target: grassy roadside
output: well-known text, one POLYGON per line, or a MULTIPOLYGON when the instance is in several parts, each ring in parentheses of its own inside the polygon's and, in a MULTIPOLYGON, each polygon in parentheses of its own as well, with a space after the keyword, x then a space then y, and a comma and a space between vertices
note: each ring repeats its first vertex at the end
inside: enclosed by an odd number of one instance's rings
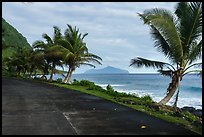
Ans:
POLYGON ((199 134, 202 134, 202 123, 198 123, 199 120, 200 122, 200 118, 186 111, 179 112, 175 112, 170 109, 168 108, 170 107, 164 107, 162 108, 157 105, 157 103, 152 100, 149 96, 139 97, 124 93, 119 93, 116 91, 110 86, 105 90, 91 82, 90 83, 86 81, 82 83, 79 82, 81 81, 76 81, 71 84, 63 84, 59 82, 53 82, 48 84, 50 84, 65 88, 79 91, 92 95, 97 96, 110 101, 121 104, 134 109, 140 111, 144 112, 148 114, 167 121, 169 122, 176 123, 185 127, 186 128, 199 134))

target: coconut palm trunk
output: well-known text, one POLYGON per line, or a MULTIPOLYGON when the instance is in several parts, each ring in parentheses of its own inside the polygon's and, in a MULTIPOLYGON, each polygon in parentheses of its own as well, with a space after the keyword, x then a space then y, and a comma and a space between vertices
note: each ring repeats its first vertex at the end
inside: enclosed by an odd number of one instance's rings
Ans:
POLYGON ((178 86, 178 90, 176 96, 175 101, 173 105, 173 107, 176 111, 177 109, 177 105, 178 99, 180 88, 180 82, 179 80, 178 86))
POLYGON ((179 86, 180 80, 181 79, 180 76, 179 77, 176 73, 172 78, 171 84, 170 82, 168 89, 167 87, 167 95, 158 103, 161 105, 165 105, 172 97, 176 91, 179 86))
POLYGON ((55 65, 53 61, 53 66, 52 67, 50 76, 49 81, 51 82, 52 81, 55 68, 55 65))
POLYGON ((75 69, 71 69, 69 76, 66 83, 69 83, 71 79, 72 73, 73 73, 75 69))
POLYGON ((70 67, 64 80, 63 83, 69 83, 69 82, 71 78, 71 76, 73 72, 75 69, 70 67))

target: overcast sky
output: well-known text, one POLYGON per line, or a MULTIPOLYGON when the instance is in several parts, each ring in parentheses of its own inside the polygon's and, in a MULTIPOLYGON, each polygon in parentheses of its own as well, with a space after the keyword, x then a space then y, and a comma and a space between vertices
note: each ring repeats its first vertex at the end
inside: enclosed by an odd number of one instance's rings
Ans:
MULTIPOLYGON (((177 3, 173 2, 58 2, 38 2, 31 3, 9 2, 2 2, 2 15, 5 20, 14 27, 27 38, 28 42, 32 45, 35 40, 43 40, 42 34, 46 32, 49 36, 53 36, 53 26, 57 26, 61 28, 62 34, 67 27, 67 24, 78 27, 82 34, 87 33, 89 34, 85 38, 85 42, 86 42, 90 52, 99 55, 103 59, 102 66, 98 65, 97 64, 96 69, 103 68, 107 66, 112 66, 127 70, 132 73, 136 73, 145 72, 143 73, 157 72, 153 69, 129 67, 130 60, 136 57, 141 57, 153 60, 164 61, 168 61, 165 57, 154 48, 154 42, 150 35, 150 31, 149 26, 143 24, 143 22, 136 13, 143 13, 143 10, 155 8, 164 8, 174 12, 177 3)), ((82 73, 91 68, 87 66, 81 66, 81 68, 77 69, 75 73, 82 73)))

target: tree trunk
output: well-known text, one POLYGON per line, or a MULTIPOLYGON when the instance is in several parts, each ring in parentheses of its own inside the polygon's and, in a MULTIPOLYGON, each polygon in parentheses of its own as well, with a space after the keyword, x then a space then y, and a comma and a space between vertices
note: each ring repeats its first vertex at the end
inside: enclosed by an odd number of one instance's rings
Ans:
POLYGON ((176 112, 177 108, 177 105, 179 92, 179 88, 176 95, 175 101, 173 105, 173 108, 176 112))
POLYGON ((160 105, 164 105, 171 99, 175 92, 178 87, 180 79, 177 75, 174 75, 170 84, 169 85, 168 89, 167 90, 167 94, 159 103, 160 105))
POLYGON ((71 69, 67 82, 68 84, 70 82, 72 74, 74 71, 74 69, 71 69))
POLYGON ((34 71, 30 71, 29 76, 30 79, 32 75, 32 73, 34 71))
POLYGON ((70 73, 71 70, 70 67, 65 78, 63 81, 63 83, 67 83, 70 73))
POLYGON ((65 78, 63 82, 65 83, 69 83, 73 72, 75 69, 74 68, 70 68, 68 72, 66 77, 65 78))
POLYGON ((175 101, 173 105, 173 107, 176 111, 177 109, 177 107, 178 97, 180 89, 180 80, 179 78, 178 85, 178 90, 176 96, 175 101))
POLYGON ((16 70, 17 72, 17 76, 21 77, 20 76, 20 72, 21 70, 18 66, 16 70))
POLYGON ((53 78, 53 77, 55 66, 54 62, 51 70, 51 74, 49 80, 51 82, 53 78))

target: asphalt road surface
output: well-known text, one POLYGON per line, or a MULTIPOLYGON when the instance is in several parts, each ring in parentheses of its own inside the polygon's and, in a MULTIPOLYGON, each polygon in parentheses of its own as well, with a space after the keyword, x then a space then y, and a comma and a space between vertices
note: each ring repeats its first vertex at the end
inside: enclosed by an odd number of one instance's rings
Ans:
POLYGON ((130 135, 128 134, 137 135, 161 135, 165 134, 176 135, 193 135, 194 133, 178 125, 167 122, 132 109, 94 96, 79 92, 79 91, 70 90, 39 82, 28 80, 23 80, 11 78, 6 78, 2 77, 2 134, 5 135, 102 135, 130 135), (146 128, 141 128, 143 124, 146 128))

